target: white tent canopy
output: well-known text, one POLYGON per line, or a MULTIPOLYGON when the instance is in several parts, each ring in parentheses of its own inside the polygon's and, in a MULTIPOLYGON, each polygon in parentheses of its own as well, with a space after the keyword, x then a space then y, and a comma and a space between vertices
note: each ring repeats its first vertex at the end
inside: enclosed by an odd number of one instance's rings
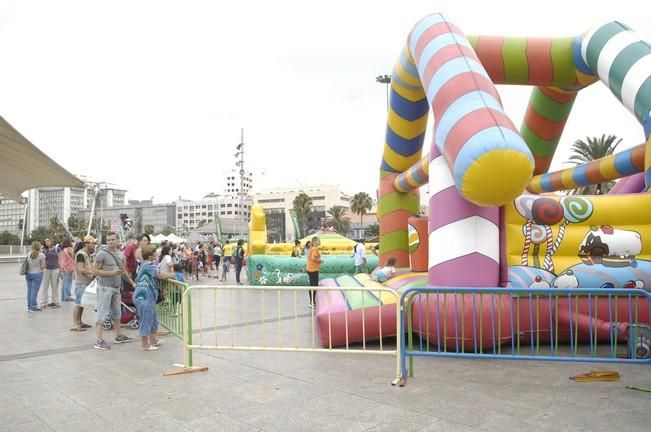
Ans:
POLYGON ((186 239, 180 237, 173 233, 172 233, 165 237, 167 241, 175 244, 179 244, 186 241, 186 239))
POLYGON ((158 234, 156 235, 150 236, 151 242, 151 243, 158 244, 162 243, 163 240, 167 240, 166 236, 165 236, 162 234, 158 234))
POLYGON ((83 187, 84 183, 59 165, 25 138, 0 115, 0 194, 21 203, 21 194, 28 189, 43 187, 56 186, 83 187))

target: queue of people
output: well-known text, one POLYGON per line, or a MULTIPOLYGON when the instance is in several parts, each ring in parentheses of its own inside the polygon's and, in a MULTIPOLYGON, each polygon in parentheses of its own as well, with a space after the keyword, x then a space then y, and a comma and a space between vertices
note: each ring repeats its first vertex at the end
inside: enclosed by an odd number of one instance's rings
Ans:
POLYGON ((243 241, 238 242, 235 257, 226 259, 222 245, 216 242, 205 244, 199 242, 193 247, 185 244, 177 245, 164 243, 157 248, 150 244, 150 235, 130 236, 122 248, 116 234, 111 232, 106 235, 107 247, 98 249, 96 239, 89 234, 74 246, 69 238, 56 245, 49 239, 32 242, 30 253, 25 257, 20 272, 25 276, 27 291, 27 313, 61 308, 61 301, 74 301, 71 331, 83 332, 94 327, 96 338, 94 349, 107 350, 112 347, 105 339, 104 322, 111 322, 116 333, 113 339, 114 344, 128 343, 133 340, 122 332, 120 320, 122 313, 122 294, 126 291, 132 292, 131 298, 138 315, 142 349, 148 351, 156 351, 162 342, 155 337, 158 330, 157 302, 160 301, 159 280, 172 279, 182 282, 194 276, 198 279, 200 273, 206 274, 208 270, 222 270, 222 280, 226 280, 231 261, 236 270, 236 279, 238 284, 244 256, 243 241), (83 319, 84 311, 88 306, 83 300, 91 284, 96 285, 96 318, 93 326, 83 319))

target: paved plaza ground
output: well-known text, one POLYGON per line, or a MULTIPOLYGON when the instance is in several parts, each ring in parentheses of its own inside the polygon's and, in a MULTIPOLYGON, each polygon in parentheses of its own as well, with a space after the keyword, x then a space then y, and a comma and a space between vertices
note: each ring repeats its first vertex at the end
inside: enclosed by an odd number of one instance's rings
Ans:
MULTIPOLYGON (((208 372, 168 377, 161 374, 182 360, 181 342, 170 335, 159 352, 142 352, 137 341, 102 352, 93 349, 94 332, 70 332, 72 303, 63 303, 63 308, 27 314, 24 278, 18 275, 18 263, 0 263, 0 431, 213 431, 614 431, 649 431, 651 427, 651 394, 627 390, 626 385, 651 386, 651 366, 574 363, 416 358, 414 375, 403 388, 390 386, 395 364, 393 357, 319 353, 230 352, 195 352, 195 364, 209 366, 208 372), (596 368, 616 370, 623 376, 620 382, 576 383, 567 378, 596 368)), ((126 330, 127 334, 137 338, 136 331, 126 330)), ((92 311, 84 320, 92 323, 92 311)))

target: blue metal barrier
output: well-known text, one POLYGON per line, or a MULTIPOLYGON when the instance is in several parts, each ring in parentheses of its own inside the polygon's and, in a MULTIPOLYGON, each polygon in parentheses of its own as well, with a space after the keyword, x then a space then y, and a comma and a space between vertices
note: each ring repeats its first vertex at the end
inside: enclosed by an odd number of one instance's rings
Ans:
POLYGON ((401 362, 403 379, 407 378, 407 357, 413 374, 413 356, 425 356, 597 362, 619 362, 651 364, 651 293, 640 289, 571 289, 553 288, 532 290, 525 288, 447 288, 414 288, 406 290, 401 297, 401 362), (413 339, 416 332, 418 340, 415 345, 413 339))

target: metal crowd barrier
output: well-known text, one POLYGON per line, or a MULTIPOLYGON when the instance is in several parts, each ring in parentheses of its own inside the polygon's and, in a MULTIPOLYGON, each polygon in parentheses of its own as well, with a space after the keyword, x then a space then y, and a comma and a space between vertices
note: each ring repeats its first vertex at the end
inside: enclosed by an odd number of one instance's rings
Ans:
POLYGON ((159 280, 159 289, 163 292, 164 300, 157 304, 157 308, 159 323, 166 328, 173 334, 181 338, 183 337, 183 318, 185 313, 189 313, 191 311, 184 311, 182 305, 183 294, 188 288, 187 283, 180 282, 173 279, 159 280))
MULTIPOLYGON (((399 293, 387 288, 348 287, 240 286, 191 286, 184 289, 181 301, 181 313, 175 317, 171 329, 180 321, 182 325, 181 337, 183 341, 184 361, 179 371, 165 373, 171 375, 208 369, 194 367, 192 359, 193 350, 285 351, 290 352, 338 353, 362 355, 390 355, 396 358, 395 367, 396 383, 400 376, 400 338, 397 330, 400 326, 400 308, 399 293), (360 297, 362 308, 349 311, 347 307, 332 308, 330 291, 343 291, 360 297), (308 307, 309 290, 318 291, 317 302, 325 302, 319 309, 319 313, 308 307), (364 298, 375 300, 365 308, 364 298)), ((171 306, 164 306, 166 312, 171 306)))
POLYGON ((567 289, 555 288, 534 290, 515 288, 414 288, 404 292, 401 297, 403 308, 400 323, 405 326, 402 332, 401 370, 403 381, 407 376, 409 359, 409 374, 413 377, 413 356, 486 358, 596 362, 622 362, 651 364, 651 293, 640 289, 567 289))

